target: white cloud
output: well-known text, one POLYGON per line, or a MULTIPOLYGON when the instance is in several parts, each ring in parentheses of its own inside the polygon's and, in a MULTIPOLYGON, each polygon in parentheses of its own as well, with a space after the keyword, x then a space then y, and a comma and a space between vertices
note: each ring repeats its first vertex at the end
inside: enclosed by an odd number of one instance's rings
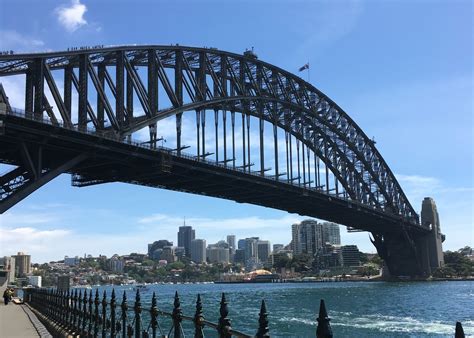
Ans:
POLYGON ((85 12, 87 11, 87 7, 83 4, 80 3, 80 0, 72 0, 70 6, 63 5, 55 9, 59 23, 65 27, 68 32, 73 32, 83 26, 87 24, 87 22, 84 17, 85 12))
POLYGON ((0 36, 2 37, 0 40, 0 50, 13 50, 17 52, 27 49, 31 52, 31 49, 42 47, 45 45, 43 41, 39 39, 24 35, 14 30, 0 30, 0 36))

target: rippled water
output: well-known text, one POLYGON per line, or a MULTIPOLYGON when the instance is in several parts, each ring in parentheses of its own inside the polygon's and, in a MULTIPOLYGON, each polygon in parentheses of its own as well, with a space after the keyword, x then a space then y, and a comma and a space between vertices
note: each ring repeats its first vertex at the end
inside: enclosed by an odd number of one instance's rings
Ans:
MULTIPOLYGON (((453 337, 456 321, 461 321, 466 335, 474 337, 474 282, 426 282, 404 283, 364 282, 342 282, 338 283, 271 284, 223 284, 151 285, 148 291, 142 292, 142 307, 149 307, 152 291, 156 292, 160 309, 168 311, 172 310, 174 292, 179 291, 183 313, 192 316, 194 312, 195 301, 197 294, 201 294, 206 319, 217 323, 221 293, 225 291, 229 305, 229 316, 233 328, 254 335, 258 326, 258 316, 261 299, 265 299, 269 314, 270 332, 273 337, 296 336, 314 336, 317 324, 316 320, 320 298, 325 300, 333 331, 335 337, 347 336, 354 337, 453 337)), ((134 299, 134 290, 129 287, 118 287, 115 291, 126 291, 131 307, 134 299)))

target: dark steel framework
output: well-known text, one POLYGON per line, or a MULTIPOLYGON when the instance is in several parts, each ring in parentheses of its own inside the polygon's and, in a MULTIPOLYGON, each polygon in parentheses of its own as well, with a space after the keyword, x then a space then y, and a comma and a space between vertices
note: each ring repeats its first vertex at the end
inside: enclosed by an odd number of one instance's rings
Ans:
POLYGON ((10 108, 6 94, 0 118, 1 161, 17 167, 0 177, 0 213, 5 211, 33 191, 61 173, 73 173, 72 185, 81 186, 118 181, 195 193, 262 205, 325 219, 374 233, 401 232, 406 239, 427 232, 390 169, 376 148, 375 144, 341 108, 317 89, 297 76, 260 60, 252 53, 237 54, 211 49, 176 46, 127 46, 38 54, 0 55, 0 77, 20 75, 25 81, 24 110, 10 108), (160 146, 160 122, 173 120, 175 144, 173 148, 160 146), (194 111, 194 144, 184 144, 183 139, 189 139, 189 132, 184 132, 184 118, 194 111), (139 144, 132 142, 132 135, 148 128, 149 139, 139 144), (184 153, 190 148, 194 150, 193 154, 184 153))

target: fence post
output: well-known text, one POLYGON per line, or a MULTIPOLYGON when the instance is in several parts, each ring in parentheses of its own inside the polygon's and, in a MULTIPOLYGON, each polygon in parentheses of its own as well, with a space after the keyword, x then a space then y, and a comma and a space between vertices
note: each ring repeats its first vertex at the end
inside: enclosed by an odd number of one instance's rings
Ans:
POLYGON ((135 319, 135 336, 136 338, 140 338, 141 334, 141 310, 140 294, 138 289, 137 288, 135 303, 134 307, 135 319))
POLYGON ((93 328, 92 329, 93 321, 93 295, 92 288, 89 293, 88 306, 88 336, 91 336, 93 328))
POLYGON ((116 320, 115 316, 116 302, 115 290, 113 288, 112 291, 110 303, 110 307, 111 329, 111 338, 114 338, 116 335, 116 320))
POLYGON ((319 315, 317 319, 318 324, 316 332, 316 337, 319 338, 332 338, 333 336, 332 330, 329 323, 330 319, 328 316, 326 309, 324 300, 322 299, 321 298, 320 304, 319 315))
POLYGON ((151 306, 150 312, 151 318, 152 337, 155 338, 156 338, 156 334, 158 323, 157 319, 158 313, 156 297, 155 292, 153 292, 151 306))
POLYGON ((123 296, 121 306, 121 311, 122 329, 122 337, 127 337, 127 308, 128 310, 126 295, 125 291, 123 291, 123 296))
POLYGON ((259 327, 257 332, 256 337, 268 337, 270 336, 268 334, 269 330, 268 323, 269 325, 268 318, 267 319, 268 314, 266 309, 266 305, 264 300, 262 300, 261 305, 259 316, 259 327))
POLYGON ((106 290, 104 290, 103 293, 102 304, 101 302, 102 308, 102 337, 104 338, 106 337, 107 329, 107 314, 106 316, 107 311, 107 307, 106 290))
POLYGON ((81 335, 86 336, 86 326, 88 318, 87 307, 87 299, 88 301, 87 295, 87 291, 85 288, 83 296, 83 308, 82 310, 83 314, 83 318, 81 331, 81 335))
MULTIPOLYGON (((80 335, 81 331, 82 322, 84 314, 83 315, 82 308, 82 290, 79 290, 78 301, 78 305, 77 310, 78 316, 77 314, 78 319, 77 324, 75 329, 75 333, 80 335)), ((85 290, 84 291, 85 293, 85 290)))
POLYGON ((99 305, 100 303, 98 289, 96 289, 96 291, 94 301, 94 337, 96 337, 98 336, 99 326, 100 317, 99 316, 99 305))
POLYGON ((231 336, 230 332, 231 328, 231 323, 229 318, 227 318, 228 314, 228 310, 226 298, 224 293, 222 293, 222 296, 220 304, 220 316, 218 324, 218 329, 219 337, 224 338, 230 338, 231 336))
POLYGON ((180 302, 177 290, 175 293, 174 302, 174 307, 172 315, 174 331, 174 338, 180 338, 181 336, 181 330, 182 312, 180 306, 180 302))
POLYGON ((194 318, 195 330, 195 338, 200 338, 204 337, 203 331, 204 323, 203 324, 204 319, 202 310, 202 306, 200 294, 198 294, 196 304, 196 310, 194 318))
POLYGON ((456 322, 455 334, 455 338, 465 338, 465 335, 461 322, 456 322))

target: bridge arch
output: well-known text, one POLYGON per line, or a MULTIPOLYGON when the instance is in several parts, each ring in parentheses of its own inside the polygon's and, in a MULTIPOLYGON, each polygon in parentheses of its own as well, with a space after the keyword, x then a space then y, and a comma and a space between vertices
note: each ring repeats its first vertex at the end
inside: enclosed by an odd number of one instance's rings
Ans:
MULTIPOLYGON (((166 118, 176 116, 177 133, 180 137, 180 125, 183 112, 196 111, 197 115, 206 110, 225 111, 251 116, 271 124, 299 142, 314 153, 335 176, 336 185, 341 184, 349 199, 399 216, 410 223, 418 224, 418 217, 390 169, 376 148, 374 142, 368 138, 358 125, 335 103, 319 90, 299 77, 275 66, 259 60, 250 52, 243 55, 211 49, 176 46, 124 46, 38 54, 10 55, 0 56, 0 76, 26 74, 25 93, 25 111, 38 115, 46 114, 52 121, 60 119, 67 125, 74 125, 71 116, 74 110, 71 104, 71 85, 76 88, 78 97, 77 118, 79 128, 93 127, 98 131, 111 133, 122 139, 144 128, 152 126, 166 118), (54 111, 45 97, 33 97, 43 86, 46 81, 56 105, 54 111), (52 71, 63 71, 65 86, 61 94, 52 71), (171 105, 163 109, 158 108, 158 87, 166 96, 171 105), (128 102, 138 99, 144 114, 136 117, 128 102), (91 88, 97 101, 95 110, 89 102, 91 88), (110 122, 106 126, 105 115, 110 122)), ((178 140, 178 153, 182 145, 178 140)), ((326 178, 326 191, 330 192, 326 178)))

